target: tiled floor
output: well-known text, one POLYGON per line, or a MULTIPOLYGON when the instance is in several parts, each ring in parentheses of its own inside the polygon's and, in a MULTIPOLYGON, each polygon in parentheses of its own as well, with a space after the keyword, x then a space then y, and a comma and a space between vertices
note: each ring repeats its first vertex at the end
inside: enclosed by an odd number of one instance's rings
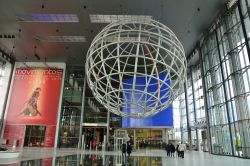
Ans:
POLYGON ((72 165, 79 166, 77 165, 92 166, 92 165, 99 166, 116 166, 120 164, 122 165, 139 166, 197 166, 250 166, 250 159, 243 159, 234 157, 230 157, 222 156, 212 155, 208 153, 200 152, 185 152, 185 159, 167 157, 165 151, 161 150, 145 150, 137 151, 132 153, 131 157, 123 157, 119 155, 119 152, 115 152, 107 151, 109 152, 95 151, 80 151, 72 149, 24 149, 20 151, 21 154, 19 159, 15 160, 4 160, 0 159, 0 165, 7 165, 11 164, 11 166, 22 165, 20 166, 27 165, 47 166, 54 165, 72 165))

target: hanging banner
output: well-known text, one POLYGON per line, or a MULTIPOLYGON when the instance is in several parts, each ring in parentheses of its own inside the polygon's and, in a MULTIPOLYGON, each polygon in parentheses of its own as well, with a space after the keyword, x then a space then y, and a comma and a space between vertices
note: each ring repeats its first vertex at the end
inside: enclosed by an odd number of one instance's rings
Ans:
POLYGON ((63 69, 45 68, 17 68, 14 77, 12 85, 12 90, 9 101, 9 106, 7 111, 7 115, 4 133, 3 137, 8 141, 8 145, 12 145, 16 144, 17 147, 22 147, 24 143, 25 129, 27 125, 33 125, 46 126, 45 139, 41 146, 48 147, 53 147, 54 143, 57 120, 58 111, 62 80, 63 73, 63 69))
POLYGON ((7 124, 37 124, 56 125, 57 116, 59 100, 61 88, 63 69, 38 68, 17 68, 15 74, 14 79, 7 117, 7 124))

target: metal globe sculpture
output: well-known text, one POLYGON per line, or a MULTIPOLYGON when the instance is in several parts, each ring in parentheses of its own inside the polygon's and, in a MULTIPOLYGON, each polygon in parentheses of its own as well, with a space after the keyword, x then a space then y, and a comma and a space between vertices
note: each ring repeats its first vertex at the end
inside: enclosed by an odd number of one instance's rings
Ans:
POLYGON ((92 91, 95 98, 107 109, 115 114, 122 116, 127 116, 137 118, 141 118, 151 116, 167 108, 180 93, 180 89, 183 85, 186 79, 186 59, 183 46, 172 31, 166 26, 152 19, 135 19, 133 20, 124 20, 112 23, 105 27, 94 39, 87 53, 86 68, 87 81, 92 91))

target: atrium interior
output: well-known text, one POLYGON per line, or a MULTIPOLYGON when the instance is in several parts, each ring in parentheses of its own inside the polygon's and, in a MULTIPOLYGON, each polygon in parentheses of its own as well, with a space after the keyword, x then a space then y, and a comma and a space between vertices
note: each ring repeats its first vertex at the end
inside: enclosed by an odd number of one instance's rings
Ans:
POLYGON ((184 166, 233 165, 250 165, 250 0, 164 0, 119 0, 77 0, 70 2, 65 0, 39 1, 26 0, 22 2, 15 0, 8 1, 0 0, 0 151, 0 165, 36 165, 40 166, 59 165, 113 166, 120 165, 143 166, 180 165, 184 166), (170 145, 174 148, 172 155, 170 145))

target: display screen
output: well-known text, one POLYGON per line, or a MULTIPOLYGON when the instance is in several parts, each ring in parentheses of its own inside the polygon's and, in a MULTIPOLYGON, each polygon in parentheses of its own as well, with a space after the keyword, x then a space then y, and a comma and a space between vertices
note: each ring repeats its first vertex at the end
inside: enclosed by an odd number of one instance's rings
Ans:
MULTIPOLYGON (((122 111, 128 113, 128 112, 133 113, 143 113, 144 109, 142 105, 151 106, 156 102, 158 94, 161 98, 161 102, 165 102, 171 98, 171 95, 166 95, 169 94, 169 85, 171 84, 170 80, 166 74, 160 74, 159 77, 160 79, 165 81, 166 84, 160 86, 160 88, 157 80, 149 77, 140 77, 132 78, 128 79, 123 82, 123 98, 126 104, 122 107, 122 111), (149 96, 149 93, 154 94, 149 96), (135 85, 132 84, 135 82, 135 85)), ((171 104, 170 106, 157 114, 153 116, 145 118, 139 118, 141 119, 136 118, 122 117, 122 128, 132 128, 136 127, 140 128, 147 127, 173 127, 173 108, 171 104)), ((156 108, 160 108, 160 102, 156 108)))
POLYGON ((165 110, 151 117, 143 118, 139 119, 133 118, 123 117, 122 120, 122 127, 125 128, 135 128, 152 127, 173 127, 173 116, 172 105, 165 110))

